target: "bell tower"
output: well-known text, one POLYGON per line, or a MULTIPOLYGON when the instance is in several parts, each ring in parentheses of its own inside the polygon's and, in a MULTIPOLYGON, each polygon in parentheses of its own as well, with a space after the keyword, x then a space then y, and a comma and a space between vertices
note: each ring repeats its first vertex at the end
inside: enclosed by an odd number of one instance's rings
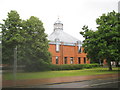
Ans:
POLYGON ((59 30, 63 30, 63 25, 59 19, 59 17, 56 22, 54 24, 54 31, 59 30))

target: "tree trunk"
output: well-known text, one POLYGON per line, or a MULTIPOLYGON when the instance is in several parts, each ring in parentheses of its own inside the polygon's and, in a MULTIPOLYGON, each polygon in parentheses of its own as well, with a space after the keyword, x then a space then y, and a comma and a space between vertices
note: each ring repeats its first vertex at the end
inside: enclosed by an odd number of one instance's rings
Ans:
POLYGON ((111 60, 108 60, 108 63, 109 71, 113 71, 112 70, 111 60))
POLYGON ((116 61, 116 67, 119 67, 119 61, 116 61))

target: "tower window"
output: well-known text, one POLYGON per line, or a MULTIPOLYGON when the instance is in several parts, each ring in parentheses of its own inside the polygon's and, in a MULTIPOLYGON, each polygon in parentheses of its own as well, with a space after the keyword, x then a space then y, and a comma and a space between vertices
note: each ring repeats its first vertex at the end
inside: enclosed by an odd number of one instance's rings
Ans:
POLYGON ((56 64, 60 63, 59 62, 59 58, 60 57, 56 56, 56 64))
POLYGON ((67 57, 64 57, 64 64, 67 64, 67 57))
POLYGON ((73 61, 73 57, 70 57, 70 63, 73 64, 74 62, 73 61))

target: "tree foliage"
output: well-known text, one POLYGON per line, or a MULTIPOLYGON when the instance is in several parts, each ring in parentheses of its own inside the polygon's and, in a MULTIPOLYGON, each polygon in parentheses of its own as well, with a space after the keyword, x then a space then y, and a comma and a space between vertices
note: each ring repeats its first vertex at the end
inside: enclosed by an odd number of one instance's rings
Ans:
POLYGON ((2 21, 5 23, 1 24, 2 32, 2 44, 3 48, 2 49, 3 53, 2 54, 3 59, 3 64, 13 64, 14 58, 14 50, 17 46, 17 50, 18 64, 21 64, 26 66, 26 70, 32 71, 39 70, 50 63, 50 53, 48 51, 48 43, 47 36, 44 32, 45 30, 43 26, 43 24, 39 19, 39 18, 32 16, 27 20, 22 20, 17 12, 12 10, 8 14, 8 18, 2 21))
POLYGON ((22 26, 24 31, 25 31, 23 35, 24 39, 25 37, 25 41, 24 44, 19 48, 21 49, 19 53, 20 53, 20 57, 21 61, 20 63, 25 63, 23 64, 27 65, 28 68, 25 69, 30 70, 32 69, 30 68, 34 68, 34 70, 39 70, 44 69, 44 66, 49 64, 50 62, 50 53, 48 51, 48 41, 46 37, 48 36, 43 32, 45 31, 43 27, 43 23, 36 17, 32 16, 28 19, 29 20, 23 21, 23 26, 22 26), (21 53, 22 52, 24 53, 21 53))
POLYGON ((8 18, 6 20, 2 20, 4 21, 4 24, 1 24, 2 32, 2 48, 3 46, 2 51, 2 53, 3 57, 2 55, 3 64, 6 63, 12 64, 14 59, 13 60, 14 56, 14 51, 13 53, 15 46, 16 48, 16 44, 17 45, 21 42, 23 41, 19 39, 22 38, 20 34, 21 30, 20 28, 21 26, 21 20, 19 14, 15 11, 11 11, 8 13, 8 18))
POLYGON ((109 67, 109 70, 112 70, 111 65, 111 63, 109 62, 114 61, 119 62, 120 58, 120 46, 119 48, 120 42, 120 13, 117 13, 114 11, 109 13, 107 14, 108 15, 104 14, 98 18, 97 17, 96 22, 98 26, 97 29, 99 29, 95 31, 88 29, 88 26, 83 26, 83 32, 80 32, 80 34, 82 34, 85 38, 83 46, 85 47, 85 51, 88 55, 86 56, 92 60, 98 60, 98 59, 102 60, 106 59, 108 63, 109 67))

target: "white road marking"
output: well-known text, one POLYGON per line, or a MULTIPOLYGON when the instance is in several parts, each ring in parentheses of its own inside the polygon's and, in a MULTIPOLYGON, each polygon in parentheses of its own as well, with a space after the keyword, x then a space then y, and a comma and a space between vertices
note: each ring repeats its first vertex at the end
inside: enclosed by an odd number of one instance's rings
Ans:
POLYGON ((117 83, 120 82, 120 81, 114 81, 116 82, 111 82, 101 83, 97 84, 87 85, 82 86, 82 87, 86 87, 95 86, 107 84, 113 83, 117 83))

